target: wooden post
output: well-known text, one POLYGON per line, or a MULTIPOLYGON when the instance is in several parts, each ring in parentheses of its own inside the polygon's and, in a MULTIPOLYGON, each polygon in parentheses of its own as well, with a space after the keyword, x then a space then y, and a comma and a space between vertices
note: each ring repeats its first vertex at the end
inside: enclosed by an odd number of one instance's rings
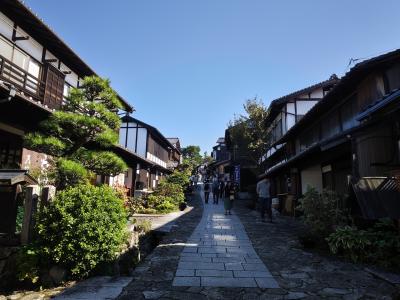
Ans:
POLYGON ((55 186, 49 185, 47 185, 43 187, 42 192, 41 202, 41 206, 46 206, 52 201, 55 196, 56 189, 55 186))
POLYGON ((34 222, 35 218, 34 217, 37 210, 37 204, 39 196, 40 190, 39 185, 30 185, 26 187, 26 194, 24 206, 24 215, 21 233, 21 245, 25 245, 32 241, 33 230, 35 225, 34 222))

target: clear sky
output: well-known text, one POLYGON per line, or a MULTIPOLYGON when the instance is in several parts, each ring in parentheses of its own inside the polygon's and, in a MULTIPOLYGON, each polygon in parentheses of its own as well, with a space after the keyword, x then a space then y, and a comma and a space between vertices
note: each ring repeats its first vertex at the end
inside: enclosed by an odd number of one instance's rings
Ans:
POLYGON ((368 58, 400 47, 400 27, 398 22, 399 0, 340 0, 332 1, 310 0, 253 0, 108 0, 27 0, 27 4, 74 50, 100 75, 111 79, 113 87, 136 108, 134 116, 158 128, 167 137, 179 137, 183 145, 194 144, 209 152, 219 136, 223 136, 227 124, 234 114, 242 113, 242 105, 246 99, 258 96, 268 105, 271 100, 326 79, 333 73, 343 76, 350 58, 368 58))

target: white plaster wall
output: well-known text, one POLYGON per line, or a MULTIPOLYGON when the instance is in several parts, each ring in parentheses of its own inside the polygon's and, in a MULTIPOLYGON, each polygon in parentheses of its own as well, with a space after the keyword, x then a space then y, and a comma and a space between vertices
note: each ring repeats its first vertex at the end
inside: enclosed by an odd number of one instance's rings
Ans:
POLYGON ((295 110, 295 103, 288 103, 287 102, 286 107, 288 114, 286 114, 286 125, 285 127, 286 131, 290 129, 291 127, 295 125, 296 121, 295 115, 294 115, 296 111, 295 110))
POLYGON ((71 71, 71 73, 70 74, 66 74, 65 79, 65 81, 71 85, 71 86, 76 87, 78 86, 78 75, 70 70, 65 64, 61 63, 60 68, 61 71, 71 71))
POLYGON ((57 61, 55 62, 51 62, 51 63, 54 67, 58 68, 58 58, 50 52, 51 51, 46 50, 45 59, 57 59, 57 61))
POLYGON ((136 152, 135 146, 136 140, 136 128, 131 128, 129 129, 128 130, 128 135, 127 148, 134 152, 136 152))
POLYGON ((304 115, 318 102, 316 101, 304 101, 298 100, 297 102, 296 100, 297 110, 297 114, 300 115, 304 115))
POLYGON ((6 59, 11 60, 12 60, 12 52, 13 52, 12 48, 12 44, 5 38, 1 36, 0 37, 0 54, 6 58, 6 59))
POLYGON ((124 184, 125 177, 125 173, 120 173, 122 174, 119 174, 113 177, 110 177, 109 184, 111 186, 123 186, 124 184))
POLYGON ((321 166, 319 165, 314 165, 302 170, 301 171, 301 175, 302 193, 305 193, 307 190, 307 186, 309 186, 315 188, 318 192, 322 192, 323 187, 322 182, 322 175, 321 166))
POLYGON ((27 53, 38 61, 41 62, 42 58, 43 48, 40 44, 19 27, 17 29, 17 35, 20 36, 29 36, 29 40, 22 40, 16 41, 16 45, 20 48, 27 52, 27 53))
POLYGON ((324 89, 321 88, 317 89, 311 92, 310 97, 311 98, 323 98, 324 94, 323 96, 323 90, 324 89))
POLYGON ((139 128, 138 131, 138 136, 137 149, 136 153, 144 157, 146 157, 146 153, 147 135, 147 129, 145 128, 139 128))
POLYGON ((126 141, 126 128, 120 128, 119 133, 119 144, 124 147, 125 147, 126 141))
POLYGON ((13 27, 14 22, 12 21, 2 13, 0 11, 0 33, 6 37, 11 40, 12 37, 13 27))

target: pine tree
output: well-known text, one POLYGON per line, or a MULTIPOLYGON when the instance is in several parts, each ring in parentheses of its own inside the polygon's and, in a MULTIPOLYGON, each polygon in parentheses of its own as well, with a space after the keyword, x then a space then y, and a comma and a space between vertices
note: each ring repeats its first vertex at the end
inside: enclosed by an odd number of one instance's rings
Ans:
POLYGON ((50 155, 55 159, 58 186, 62 188, 86 181, 91 172, 101 175, 114 176, 125 171, 127 167, 123 160, 110 150, 118 141, 118 132, 120 124, 120 119, 118 115, 118 109, 122 107, 117 95, 110 86, 110 81, 96 76, 85 77, 81 88, 72 88, 65 104, 60 111, 55 112, 40 124, 40 131, 26 135, 25 140, 25 146, 30 149, 50 155))

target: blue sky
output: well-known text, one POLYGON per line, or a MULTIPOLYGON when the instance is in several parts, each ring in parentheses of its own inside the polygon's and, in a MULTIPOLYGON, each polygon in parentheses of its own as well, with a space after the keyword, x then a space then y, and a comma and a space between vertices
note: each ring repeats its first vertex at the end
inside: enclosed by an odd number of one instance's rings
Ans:
POLYGON ((369 58, 400 47, 400 30, 397 14, 400 9, 400 0, 340 0, 334 1, 304 0, 300 1, 234 0, 116 0, 112 1, 98 0, 27 0, 26 4, 35 12, 100 75, 111 79, 113 87, 137 109, 134 116, 157 127, 166 136, 179 137, 183 145, 194 144, 209 152, 219 136, 223 136, 227 123, 236 114, 243 112, 242 105, 246 99, 258 96, 267 104, 272 100, 296 90, 326 79, 333 73, 343 76, 350 58, 369 58))

